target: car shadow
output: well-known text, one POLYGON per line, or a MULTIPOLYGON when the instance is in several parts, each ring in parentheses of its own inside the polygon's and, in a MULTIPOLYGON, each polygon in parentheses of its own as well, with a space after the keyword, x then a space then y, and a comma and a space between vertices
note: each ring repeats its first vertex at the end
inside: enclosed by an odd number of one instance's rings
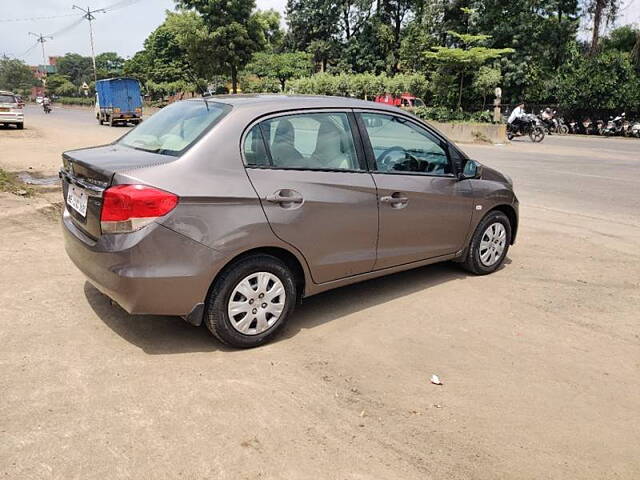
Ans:
MULTIPOLYGON (((280 341, 295 336, 301 331, 315 327, 365 309, 420 291, 426 290, 440 284, 464 279, 472 275, 467 273, 454 263, 448 262, 418 268, 355 284, 322 293, 306 299, 299 305, 283 331, 274 341, 280 341)), ((118 335, 130 343, 140 348, 146 353, 154 355, 220 351, 233 351, 234 349, 225 346, 210 335, 205 326, 195 328, 178 317, 172 316, 140 315, 130 315, 89 283, 85 281, 84 292, 90 306, 101 320, 118 335)), ((511 262, 508 257, 500 269, 511 262)))

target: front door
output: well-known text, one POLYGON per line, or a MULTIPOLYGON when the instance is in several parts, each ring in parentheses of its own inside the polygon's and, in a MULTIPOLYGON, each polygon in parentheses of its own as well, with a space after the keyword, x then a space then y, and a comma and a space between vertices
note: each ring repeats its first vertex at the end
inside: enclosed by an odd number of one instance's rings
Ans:
POLYGON ((361 112, 359 118, 361 129, 365 135, 365 148, 369 152, 372 174, 378 188, 379 213, 380 227, 375 269, 379 269, 437 257, 455 253, 463 247, 470 225, 473 204, 469 182, 459 181, 454 173, 450 158, 447 142, 421 126, 404 117, 389 114, 361 112))
POLYGON ((376 188, 371 175, 366 169, 363 152, 356 140, 357 130, 353 113, 334 112, 312 112, 277 116, 264 120, 249 131, 243 142, 243 151, 248 175, 261 200, 267 218, 275 234, 301 252, 308 263, 314 282, 321 283, 371 271, 375 262, 378 221, 376 188))

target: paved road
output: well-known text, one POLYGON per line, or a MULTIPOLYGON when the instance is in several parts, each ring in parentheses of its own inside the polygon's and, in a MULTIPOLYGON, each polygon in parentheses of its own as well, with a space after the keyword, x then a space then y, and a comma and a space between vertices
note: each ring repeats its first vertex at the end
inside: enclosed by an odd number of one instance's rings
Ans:
POLYGON ((640 226, 640 140, 633 139, 574 136, 559 137, 552 136, 546 138, 542 144, 534 144, 527 140, 514 142, 503 147, 466 145, 462 148, 473 157, 508 174, 514 179, 521 202, 532 207, 544 207, 582 215, 592 215, 640 226))
MULTIPOLYGON (((150 478, 414 480, 575 479, 640 479, 640 381, 640 333, 638 327, 640 297, 639 142, 618 139, 550 137, 540 146, 523 141, 504 146, 463 146, 474 157, 511 175, 521 202, 521 230, 503 269, 486 277, 469 276, 451 264, 433 266, 339 289, 305 300, 277 342, 247 352, 222 348, 208 333, 173 317, 128 316, 90 286, 66 257, 57 216, 47 209, 34 211, 36 200, 0 194, 0 443, 0 475, 9 478, 150 478), (428 383, 433 372, 441 376, 443 387, 428 383)), ((89 111, 57 109, 49 118, 29 109, 27 131, 0 130, 0 166, 56 172, 62 150, 111 141, 125 130, 98 126, 89 111)))

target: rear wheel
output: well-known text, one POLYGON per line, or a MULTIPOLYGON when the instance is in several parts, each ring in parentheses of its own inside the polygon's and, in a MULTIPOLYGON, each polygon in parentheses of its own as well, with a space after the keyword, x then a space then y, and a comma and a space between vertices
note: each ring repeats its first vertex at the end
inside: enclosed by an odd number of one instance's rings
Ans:
POLYGON ((24 129, 24 123, 17 123, 16 125, 17 129, 24 129))
POLYGON ((217 279, 207 300, 205 322, 210 331, 222 342, 235 347, 250 348, 263 344, 272 338, 283 326, 294 309, 296 301, 296 284, 294 276, 286 265, 276 257, 264 254, 243 258, 228 266, 217 279))
POLYGON ((505 260, 511 241, 511 225, 509 220, 505 214, 499 211, 492 211, 479 223, 472 237, 464 260, 461 265, 467 270, 477 275, 485 275, 493 272, 499 268, 505 260))
POLYGON ((545 135, 544 129, 540 126, 536 126, 531 129, 529 135, 532 141, 536 143, 540 142, 544 139, 545 135))

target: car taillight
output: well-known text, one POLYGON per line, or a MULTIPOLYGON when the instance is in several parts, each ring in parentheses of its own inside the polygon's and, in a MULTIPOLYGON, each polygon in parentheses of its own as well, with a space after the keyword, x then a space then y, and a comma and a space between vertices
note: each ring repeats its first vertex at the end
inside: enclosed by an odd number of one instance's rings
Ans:
POLYGON ((174 209, 179 200, 177 196, 169 192, 143 185, 117 185, 104 190, 101 217, 101 228, 103 233, 129 233, 137 230, 149 224, 158 218, 164 216, 174 209))

